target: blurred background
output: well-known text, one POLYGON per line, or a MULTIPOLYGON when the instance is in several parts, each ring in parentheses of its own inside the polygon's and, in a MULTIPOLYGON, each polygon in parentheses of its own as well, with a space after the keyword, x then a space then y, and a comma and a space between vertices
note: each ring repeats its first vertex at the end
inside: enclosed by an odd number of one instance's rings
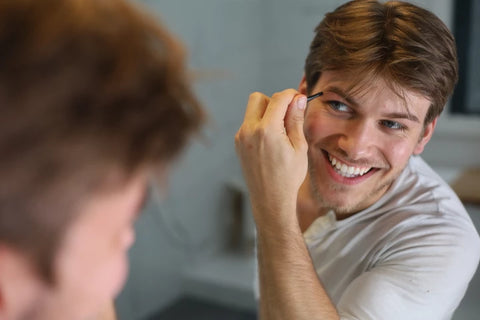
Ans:
MULTIPOLYGON (((253 251, 253 223, 249 213, 248 200, 234 148, 234 135, 241 123, 248 96, 253 90, 270 94, 291 87, 296 88, 302 76, 304 60, 315 27, 327 12, 332 10, 345 1, 333 0, 135 0, 139 4, 145 7, 184 42, 189 54, 188 62, 195 75, 195 90, 209 113, 210 119, 204 137, 195 141, 175 166, 168 185, 168 193, 161 199, 153 197, 137 224, 137 240, 131 251, 131 272, 126 286, 116 302, 119 318, 123 320, 164 319, 255 319, 256 304, 253 293, 254 258, 253 251)), ((480 160, 480 64, 474 65, 474 57, 480 56, 480 18, 480 0, 422 0, 414 2, 433 11, 458 35, 462 75, 457 92, 437 127, 436 133, 422 156, 450 183, 458 189, 478 229, 480 228, 480 189, 478 175, 480 160)), ((454 320, 479 319, 480 276, 478 271, 466 296, 455 315, 454 320)))

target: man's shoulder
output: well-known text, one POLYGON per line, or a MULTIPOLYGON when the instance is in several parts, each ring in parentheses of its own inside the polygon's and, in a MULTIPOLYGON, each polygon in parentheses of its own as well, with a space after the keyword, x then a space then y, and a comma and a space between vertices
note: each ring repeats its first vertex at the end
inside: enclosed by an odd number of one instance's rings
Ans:
POLYGON ((447 182, 436 172, 419 156, 413 156, 399 177, 392 185, 388 199, 385 204, 389 204, 392 208, 401 209, 420 210, 421 213, 427 213, 446 214, 450 212, 461 216, 467 213, 462 203, 447 182))
POLYGON ((448 231, 461 233, 466 230, 476 234, 473 224, 465 208, 449 185, 424 161, 419 157, 413 157, 397 180, 393 183, 385 196, 365 212, 364 216, 373 223, 383 230, 407 230, 412 228, 416 230, 425 229, 431 230, 432 226, 448 226, 448 231))
POLYGON ((377 240, 384 239, 390 241, 402 239, 406 234, 409 238, 412 234, 423 236, 439 232, 449 236, 477 241, 478 234, 468 213, 462 203, 447 183, 424 161, 419 157, 413 157, 401 174, 391 186, 385 195, 370 207, 340 223, 347 228, 363 228, 368 227, 377 240))

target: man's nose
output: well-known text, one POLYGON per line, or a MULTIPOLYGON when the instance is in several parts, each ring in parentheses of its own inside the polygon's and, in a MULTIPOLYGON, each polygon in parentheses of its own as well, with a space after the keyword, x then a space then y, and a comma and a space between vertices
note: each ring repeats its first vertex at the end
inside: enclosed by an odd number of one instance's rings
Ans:
POLYGON ((346 127, 338 142, 339 148, 343 150, 350 159, 357 160, 367 158, 372 155, 379 132, 375 132, 375 125, 369 121, 358 119, 354 120, 351 120, 346 127))

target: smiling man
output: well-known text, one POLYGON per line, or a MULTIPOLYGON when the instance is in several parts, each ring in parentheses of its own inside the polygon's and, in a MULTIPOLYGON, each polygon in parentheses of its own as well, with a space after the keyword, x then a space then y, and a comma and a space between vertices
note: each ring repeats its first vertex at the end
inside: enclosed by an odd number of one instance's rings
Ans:
POLYGON ((190 88, 183 62, 183 50, 169 34, 153 20, 124 0, 2 0, 0 6, 0 320, 87 320, 112 318, 111 302, 122 287, 128 270, 127 252, 134 240, 133 224, 146 198, 149 182, 164 177, 169 165, 201 123, 203 118, 201 109, 190 88))
POLYGON ((257 234, 261 319, 449 319, 460 302, 477 267, 480 256, 480 239, 466 211, 452 190, 419 156, 434 132, 436 122, 454 88, 457 77, 457 63, 454 39, 443 23, 430 12, 408 3, 358 0, 346 3, 327 15, 317 28, 305 65, 305 73, 298 90, 288 89, 269 97, 257 92, 250 96, 243 123, 236 136, 236 146, 250 193, 257 234))

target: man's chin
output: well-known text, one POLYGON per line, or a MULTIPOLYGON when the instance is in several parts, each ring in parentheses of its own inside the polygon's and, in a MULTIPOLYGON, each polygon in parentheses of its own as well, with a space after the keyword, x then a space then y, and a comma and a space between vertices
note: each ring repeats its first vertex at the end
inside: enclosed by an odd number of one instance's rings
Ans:
POLYGON ((355 203, 336 202, 332 202, 324 201, 325 208, 329 208, 327 209, 330 210, 334 211, 337 217, 337 218, 350 216, 360 211, 360 205, 355 203))
POLYGON ((329 189, 328 192, 323 192, 319 190, 315 185, 312 185, 313 189, 313 193, 318 206, 324 210, 321 211, 326 212, 332 210, 336 213, 337 216, 342 215, 350 215, 358 211, 357 208, 361 207, 360 201, 351 201, 355 199, 353 199, 347 195, 345 195, 340 191, 333 190, 329 189), (327 195, 330 194, 330 196, 327 195))
POLYGON ((366 187, 360 188, 350 186, 345 188, 340 185, 332 185, 328 186, 324 185, 317 185, 318 181, 310 181, 312 189, 319 207, 324 208, 324 212, 329 210, 333 210, 338 218, 342 217, 345 218, 354 214, 366 208, 381 195, 383 190, 375 190, 375 192, 368 193, 364 192, 366 187))

